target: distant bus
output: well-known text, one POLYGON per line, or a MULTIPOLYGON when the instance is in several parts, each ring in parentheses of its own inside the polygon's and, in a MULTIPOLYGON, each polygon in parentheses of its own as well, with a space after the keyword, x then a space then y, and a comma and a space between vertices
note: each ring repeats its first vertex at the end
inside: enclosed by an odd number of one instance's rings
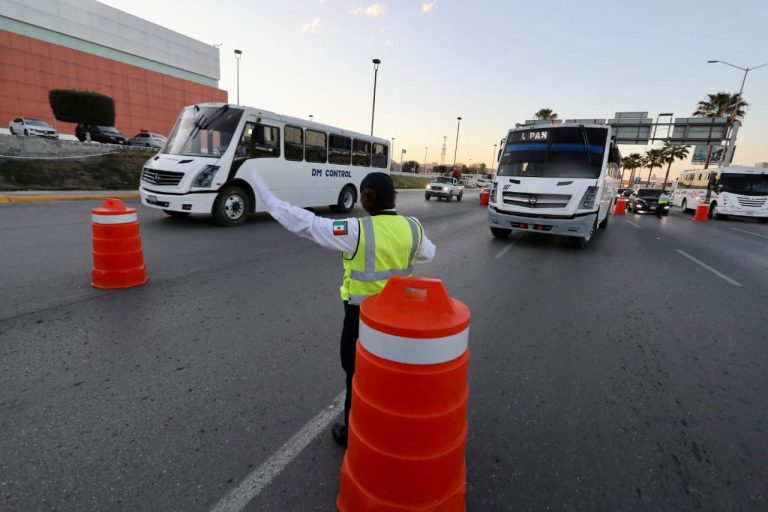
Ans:
POLYGON ((162 210, 171 216, 186 216, 193 213, 212 214, 217 222, 228 227, 243 223, 249 214, 264 211, 254 192, 249 176, 250 170, 259 170, 262 177, 278 197, 300 207, 330 206, 335 211, 345 213, 351 211, 359 197, 360 182, 368 173, 376 171, 389 172, 389 146, 387 140, 328 125, 281 115, 261 109, 223 104, 202 104, 184 107, 163 149, 143 166, 139 189, 142 205, 162 210))
POLYGON ((521 127, 509 131, 502 148, 497 173, 491 190, 488 214, 490 230, 495 237, 506 237, 513 231, 527 231, 575 237, 581 247, 587 246, 599 227, 606 228, 619 184, 619 168, 620 156, 609 126, 597 125, 553 124, 521 127))
POLYGON ((711 218, 722 218, 726 216, 735 216, 755 218, 762 223, 768 222, 768 169, 764 168, 732 166, 718 168, 686 170, 680 175, 673 199, 673 204, 680 207, 685 211, 693 210, 701 203, 709 204, 709 213, 711 218))

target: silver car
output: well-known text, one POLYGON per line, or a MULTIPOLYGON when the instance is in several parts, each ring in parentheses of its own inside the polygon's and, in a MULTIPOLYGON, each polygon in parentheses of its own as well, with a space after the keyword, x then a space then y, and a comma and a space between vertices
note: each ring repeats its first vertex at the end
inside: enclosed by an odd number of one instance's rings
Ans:
POLYGON ((129 140, 129 144, 135 146, 139 146, 155 148, 162 148, 167 141, 166 137, 157 133, 141 132, 129 140))
POLYGON ((11 135, 37 136, 57 139, 59 137, 55 129, 42 120, 18 117, 10 121, 9 128, 11 135))

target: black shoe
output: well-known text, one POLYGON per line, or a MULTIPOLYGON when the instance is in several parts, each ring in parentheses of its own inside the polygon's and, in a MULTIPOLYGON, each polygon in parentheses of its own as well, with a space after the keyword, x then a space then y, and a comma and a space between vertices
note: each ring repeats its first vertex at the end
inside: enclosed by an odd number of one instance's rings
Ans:
POLYGON ((334 423, 331 430, 334 441, 341 446, 346 448, 347 446, 348 433, 347 426, 340 423, 334 423))

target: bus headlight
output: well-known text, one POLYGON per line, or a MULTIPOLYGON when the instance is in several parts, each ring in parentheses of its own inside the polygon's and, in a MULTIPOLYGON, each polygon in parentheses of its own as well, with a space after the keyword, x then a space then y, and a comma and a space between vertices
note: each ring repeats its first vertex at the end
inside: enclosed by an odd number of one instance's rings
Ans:
POLYGON ((192 184, 193 187, 210 188, 212 184, 214 178, 216 174, 219 169, 219 166, 208 165, 196 176, 192 184))
POLYGON ((590 209, 594 207, 595 202, 598 188, 593 186, 588 187, 585 193, 580 202, 580 207, 584 209, 590 209))

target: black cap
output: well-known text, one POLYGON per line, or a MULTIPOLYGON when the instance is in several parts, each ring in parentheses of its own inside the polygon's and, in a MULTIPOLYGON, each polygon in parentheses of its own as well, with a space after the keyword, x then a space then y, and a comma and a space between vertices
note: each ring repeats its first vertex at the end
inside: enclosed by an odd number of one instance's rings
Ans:
POLYGON ((377 203, 381 201, 389 204, 394 198, 396 192, 392 178, 389 174, 381 172, 371 172, 362 181, 360 187, 361 193, 365 188, 370 188, 376 193, 377 203))

